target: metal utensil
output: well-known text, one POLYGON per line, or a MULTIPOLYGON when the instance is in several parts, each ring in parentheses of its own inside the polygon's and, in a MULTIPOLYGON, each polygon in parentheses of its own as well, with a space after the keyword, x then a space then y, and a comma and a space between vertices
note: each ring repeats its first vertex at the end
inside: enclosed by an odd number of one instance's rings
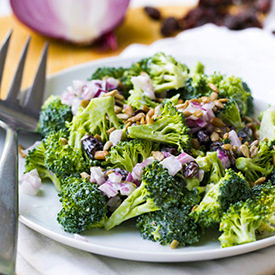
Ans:
MULTIPOLYGON (((25 45, 16 71, 5 100, 0 100, 0 127, 4 128, 6 132, 6 137, 4 147, 0 161, 0 273, 9 274, 14 274, 15 268, 17 237, 18 197, 18 185, 17 138, 17 131, 21 130, 28 131, 34 131, 36 127, 40 109, 43 101, 45 84, 46 63, 48 48, 48 44, 45 45, 41 55, 40 62, 32 86, 24 93, 20 93, 20 89, 24 66, 30 41, 30 36, 25 45)), ((6 58, 12 31, 10 31, 0 49, 0 85, 1 82, 6 58)))

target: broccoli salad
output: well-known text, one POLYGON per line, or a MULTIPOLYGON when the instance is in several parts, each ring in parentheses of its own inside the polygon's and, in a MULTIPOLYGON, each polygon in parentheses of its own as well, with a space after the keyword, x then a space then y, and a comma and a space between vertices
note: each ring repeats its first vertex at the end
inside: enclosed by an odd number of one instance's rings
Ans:
POLYGON ((98 68, 87 81, 76 81, 59 96, 50 96, 42 106, 37 130, 44 138, 26 151, 25 172, 22 181, 22 189, 36 195, 41 182, 51 182, 56 189, 62 207, 57 216, 57 221, 68 233, 80 233, 94 228, 111 229, 130 220, 134 221, 141 237, 173 248, 196 244, 211 228, 221 232, 219 239, 222 248, 253 242, 260 238, 273 235, 275 231, 275 110, 271 107, 260 115, 259 121, 253 117, 253 100, 249 86, 238 77, 225 75, 220 73, 206 74, 203 66, 200 62, 192 70, 172 57, 163 53, 157 53, 151 57, 143 59, 126 68, 104 67, 98 68))

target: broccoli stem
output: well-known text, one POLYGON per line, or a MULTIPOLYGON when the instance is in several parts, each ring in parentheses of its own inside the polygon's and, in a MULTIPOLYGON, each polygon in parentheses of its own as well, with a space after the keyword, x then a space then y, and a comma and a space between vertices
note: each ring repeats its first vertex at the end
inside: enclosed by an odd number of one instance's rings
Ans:
POLYGON ((109 230, 127 220, 142 214, 153 211, 159 210, 159 209, 154 203, 152 199, 147 199, 147 192, 145 188, 145 184, 143 182, 139 188, 138 188, 126 199, 123 202, 113 213, 108 220, 105 225, 105 230, 109 230))

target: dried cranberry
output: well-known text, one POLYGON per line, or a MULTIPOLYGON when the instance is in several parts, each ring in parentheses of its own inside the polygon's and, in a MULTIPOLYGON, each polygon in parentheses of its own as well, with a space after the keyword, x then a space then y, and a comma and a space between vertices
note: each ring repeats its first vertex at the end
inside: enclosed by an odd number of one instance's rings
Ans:
POLYGON ((90 135, 87 135, 83 137, 81 141, 82 143, 83 148, 86 153, 90 159, 93 159, 94 157, 95 152, 103 149, 103 144, 95 138, 90 135))
POLYGON ((155 20, 160 20, 161 18, 161 14, 159 10, 160 9, 154 8, 156 7, 147 6, 145 7, 144 8, 145 13, 152 19, 155 20))
POLYGON ((122 176, 122 180, 125 181, 129 173, 128 171, 118 168, 113 169, 114 172, 120 174, 122 176))
POLYGON ((202 130, 199 130, 197 134, 197 138, 200 144, 203 145, 208 145, 210 142, 210 138, 208 134, 207 135, 206 131, 202 130))
POLYGON ((185 165, 183 169, 183 171, 184 177, 189 178, 190 178, 196 175, 196 173, 197 175, 199 171, 199 167, 198 164, 194 161, 192 161, 186 164, 185 165))
POLYGON ((273 33, 271 34, 275 35, 275 30, 271 32, 273 33))
POLYGON ((179 25, 177 19, 174 17, 167 17, 163 22, 163 24, 161 28, 161 34, 164 36, 170 36, 174 34, 179 28, 179 25))

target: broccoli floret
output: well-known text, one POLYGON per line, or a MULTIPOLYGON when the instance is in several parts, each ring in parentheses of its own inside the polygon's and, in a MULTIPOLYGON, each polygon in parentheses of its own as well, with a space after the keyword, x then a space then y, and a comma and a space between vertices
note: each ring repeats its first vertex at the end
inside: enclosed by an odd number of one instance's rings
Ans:
POLYGON ((62 186, 63 186, 62 191, 59 195, 62 203, 62 208, 57 216, 57 220, 62 226, 65 231, 72 233, 79 233, 88 229, 95 227, 102 227, 107 219, 107 206, 106 199, 98 188, 98 184, 89 182, 87 179, 82 179, 75 177, 71 176, 63 179, 62 186))
POLYGON ((265 215, 266 211, 265 207, 259 203, 255 200, 249 198, 245 201, 241 201, 231 205, 227 212, 223 215, 221 220, 220 227, 220 231, 223 231, 223 233, 219 238, 222 247, 227 247, 247 243, 256 241, 256 232, 260 227, 265 219, 265 215))
POLYGON ((258 202, 265 207, 266 207, 266 210, 265 219, 260 228, 257 230, 260 235, 268 233, 266 234, 274 233, 275 231, 275 186, 272 182, 268 182, 263 184, 257 185, 252 189, 253 191, 253 195, 256 196, 258 202))
POLYGON ((120 79, 122 78, 124 74, 126 69, 121 67, 101 67, 97 69, 96 70, 93 74, 92 74, 90 78, 88 78, 89 81, 93 80, 97 80, 99 79, 101 80, 107 77, 112 77, 116 79, 120 79))
POLYGON ((192 211, 191 215, 201 226, 205 227, 209 227, 219 223, 221 219, 223 213, 227 210, 231 203, 247 199, 252 193, 250 186, 241 173, 235 173, 232 169, 228 169, 224 177, 220 179, 218 183, 209 185, 209 189, 199 205, 194 207, 192 211))
POLYGON ((144 139, 161 143, 165 143, 178 145, 180 150, 184 148, 188 148, 190 146, 190 142, 191 138, 189 134, 189 129, 185 123, 185 119, 182 113, 178 112, 171 102, 165 105, 161 114, 155 119, 153 123, 144 125, 135 125, 128 128, 128 133, 131 138, 137 138, 144 139))
POLYGON ((236 160, 236 168, 242 171, 249 182, 255 182, 258 178, 262 177, 266 177, 272 173, 274 167, 273 164, 273 159, 274 151, 272 147, 273 146, 266 140, 262 140, 259 145, 258 154, 252 158, 249 158, 241 157, 236 160))
POLYGON ((107 159, 108 164, 111 163, 112 167, 116 167, 124 169, 130 172, 131 172, 134 166, 138 163, 139 163, 143 162, 146 158, 150 156, 152 149, 152 143, 149 141, 135 139, 128 141, 120 142, 116 145, 111 148, 108 155, 106 161, 107 159))
POLYGON ((229 101, 224 104, 225 109, 219 109, 219 110, 216 115, 226 123, 232 126, 238 130, 243 128, 243 124, 241 118, 238 106, 236 102, 231 98, 229 101))
POLYGON ((217 152, 207 152, 207 155, 203 157, 197 157, 196 161, 201 169, 205 172, 204 177, 204 183, 208 184, 209 183, 218 183, 225 173, 224 168, 220 160, 217 155, 217 152))
POLYGON ((151 79, 156 93, 166 91, 170 89, 178 89, 184 86, 186 80, 188 76, 188 68, 184 65, 177 61, 171 56, 160 52, 147 59, 143 61, 142 68, 146 72, 148 73, 151 79))
POLYGON ((130 95, 127 100, 128 104, 133 107, 137 109, 143 109, 144 106, 146 106, 154 108, 158 105, 158 103, 152 100, 152 99, 145 95, 145 93, 140 89, 135 88, 135 89, 129 91, 130 95))
POLYGON ((184 246, 193 244, 198 242, 200 238, 200 232, 199 227, 189 215, 190 211, 190 206, 182 206, 178 208, 170 208, 164 211, 158 211, 145 214, 138 217, 137 222, 137 227, 141 235, 144 239, 148 239, 153 241, 158 242, 162 245, 167 245, 184 246))
POLYGON ((178 206, 180 202, 184 195, 184 191, 183 184, 171 176, 169 174, 167 169, 157 162, 153 162, 152 164, 144 168, 142 178, 142 184, 130 195, 126 198, 123 202, 112 214, 105 225, 105 229, 109 230, 127 220, 134 217, 141 215, 145 213, 152 212, 161 209, 166 209, 174 206, 178 206))
POLYGON ((45 146, 43 142, 41 142, 33 149, 29 151, 26 157, 25 168, 25 173, 32 171, 33 169, 37 169, 39 176, 42 180, 50 180, 58 191, 60 190, 60 181, 58 177, 53 173, 48 170, 45 165, 45 154, 46 150, 45 146))
POLYGON ((40 113, 37 131, 42 135, 45 136, 51 132, 55 132, 59 130, 66 130, 67 132, 66 122, 70 122, 71 121, 73 116, 72 114, 71 107, 67 105, 62 103, 60 98, 52 95, 46 100, 42 106, 40 113))
POLYGON ((260 140, 267 138, 270 140, 275 140, 275 111, 274 107, 269 107, 267 110, 262 113, 262 117, 260 127, 260 131, 259 129, 260 135, 260 140))
POLYGON ((100 135, 102 142, 104 142, 108 140, 107 130, 112 127, 119 128, 120 124, 118 119, 115 114, 114 109, 114 98, 111 96, 106 96, 92 99, 89 103, 87 107, 74 116, 72 122, 70 123, 70 127, 69 144, 73 147, 80 149, 82 148, 81 139, 85 134, 90 134, 94 137, 96 134, 100 135))
POLYGON ((214 73, 214 74, 209 76, 208 81, 213 84, 218 88, 219 92, 219 97, 229 98, 230 99, 234 100, 237 104, 239 108, 240 112, 242 116, 249 115, 253 110, 253 106, 251 92, 246 83, 243 82, 240 78, 232 76, 228 77, 225 76, 220 74, 214 73))
POLYGON ((90 164, 88 160, 84 159, 83 155, 81 150, 76 149, 72 147, 68 144, 63 131, 52 133, 45 138, 44 138, 43 142, 45 145, 46 150, 45 151, 45 164, 46 168, 56 175, 58 177, 65 177, 69 176, 73 174, 78 174, 85 171, 88 172, 89 170, 90 164))

